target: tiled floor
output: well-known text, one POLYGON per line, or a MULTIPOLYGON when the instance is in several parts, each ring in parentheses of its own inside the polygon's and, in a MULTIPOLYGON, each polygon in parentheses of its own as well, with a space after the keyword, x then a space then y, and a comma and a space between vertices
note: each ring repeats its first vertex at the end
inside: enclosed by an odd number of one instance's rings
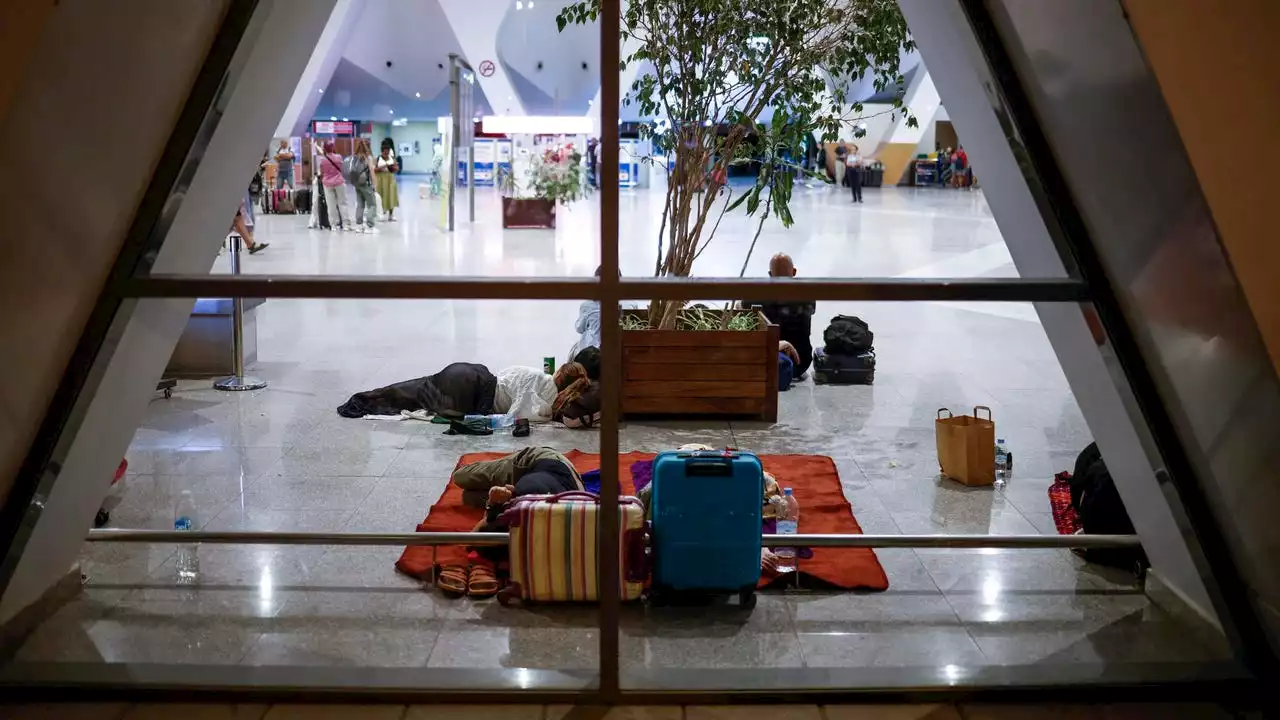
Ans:
MULTIPOLYGON (((451 360, 538 366, 544 354, 562 356, 574 341, 575 302, 269 300, 258 312, 258 357, 251 371, 271 383, 266 391, 220 394, 203 382, 184 382, 171 400, 156 399, 129 452, 130 470, 110 519, 112 527, 169 528, 180 491, 192 490, 204 529, 410 532, 442 490, 461 452, 513 449, 529 444, 597 451, 597 434, 542 426, 529 438, 443 436, 438 425, 341 419, 333 409, 356 391, 433 372, 451 360)), ((1053 533, 1045 491, 1054 472, 1068 467, 1091 437, 1032 309, 1018 305, 822 303, 815 321, 815 335, 835 313, 857 314, 871 322, 879 361, 875 386, 834 387, 802 382, 780 397, 780 422, 626 423, 621 448, 654 451, 691 441, 769 452, 815 453, 833 456, 858 520, 867 533, 1053 533), (965 410, 987 404, 1016 457, 1014 477, 1004 490, 966 488, 938 478, 932 422, 939 407, 965 410)), ((200 549, 201 578, 197 587, 177 587, 172 546, 97 545, 84 548, 85 593, 37 630, 18 654, 17 661, 64 661, 577 669, 596 666, 595 610, 576 607, 505 609, 489 602, 449 601, 392 570, 397 548, 211 546, 200 549)), ((864 667, 1195 660, 1216 656, 1150 603, 1131 577, 1087 565, 1066 551, 879 550, 891 587, 882 594, 773 593, 748 616, 722 608, 626 610, 622 641, 624 668, 864 667)), ((851 206, 843 193, 822 189, 797 192, 795 229, 766 228, 750 266, 758 275, 773 252, 791 252, 803 275, 1006 276, 1016 275, 980 192, 868 190, 866 205, 851 206)), ((376 236, 306 231, 303 217, 259 217, 259 234, 272 248, 245 260, 248 272, 535 275, 590 274, 598 262, 594 203, 564 212, 558 231, 501 231, 491 195, 477 201, 481 222, 451 237, 438 229, 439 208, 420 202, 408 180, 403 218, 376 236)), ((622 256, 625 271, 643 274, 651 264, 659 198, 651 191, 624 195, 622 256)), ((753 228, 748 218, 733 215, 696 269, 703 275, 736 275, 753 228)))

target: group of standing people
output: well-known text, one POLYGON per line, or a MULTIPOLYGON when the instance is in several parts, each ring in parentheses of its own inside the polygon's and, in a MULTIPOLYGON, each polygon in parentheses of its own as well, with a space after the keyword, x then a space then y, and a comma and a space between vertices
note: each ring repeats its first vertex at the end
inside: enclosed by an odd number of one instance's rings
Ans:
POLYGON ((939 186, 958 188, 969 188, 972 184, 972 173, 966 152, 962 146, 958 146, 954 151, 949 147, 944 149, 939 145, 937 149, 937 181, 939 186))
POLYGON ((378 156, 373 156, 367 139, 357 138, 351 158, 345 160, 337 151, 334 141, 313 144, 321 186, 325 195, 330 222, 334 229, 376 234, 375 218, 380 208, 383 214, 383 221, 395 222, 394 212, 399 205, 396 177, 399 167, 390 139, 383 140, 378 156), (351 216, 347 193, 348 184, 352 187, 355 197, 355 215, 351 216))

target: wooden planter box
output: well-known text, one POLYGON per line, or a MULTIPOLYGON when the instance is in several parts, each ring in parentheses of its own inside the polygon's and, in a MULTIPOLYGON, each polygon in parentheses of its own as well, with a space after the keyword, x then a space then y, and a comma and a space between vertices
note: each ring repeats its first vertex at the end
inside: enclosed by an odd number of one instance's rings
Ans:
POLYGON ((502 197, 503 224, 503 228, 512 228, 516 229, 527 228, 555 228, 556 207, 555 203, 549 200, 537 198, 520 198, 502 197))
MULTIPOLYGON (((622 330, 623 376, 622 412, 624 416, 655 415, 678 416, 718 415, 746 416, 776 423, 778 403, 778 358, 779 328, 760 315, 761 330, 752 331, 648 330, 622 330)), ((648 311, 626 310, 623 315, 643 314, 648 311)))

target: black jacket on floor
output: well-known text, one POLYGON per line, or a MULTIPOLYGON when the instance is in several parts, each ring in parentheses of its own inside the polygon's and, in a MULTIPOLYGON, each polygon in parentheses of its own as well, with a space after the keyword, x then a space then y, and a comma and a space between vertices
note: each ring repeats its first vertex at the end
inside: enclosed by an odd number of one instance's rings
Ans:
POLYGON ((463 414, 489 414, 493 408, 497 379, 484 365, 471 363, 452 363, 434 375, 402 382, 353 395, 347 402, 337 408, 338 414, 350 418, 359 418, 365 415, 397 415, 403 410, 413 411, 422 410, 435 414, 450 411, 463 414))

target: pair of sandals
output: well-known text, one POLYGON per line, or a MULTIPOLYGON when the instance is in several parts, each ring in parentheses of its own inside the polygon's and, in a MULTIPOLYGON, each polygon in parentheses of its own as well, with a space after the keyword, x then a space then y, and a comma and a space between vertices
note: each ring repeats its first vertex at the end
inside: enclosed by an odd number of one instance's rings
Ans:
POLYGON ((469 567, 459 566, 450 566, 442 568, 436 583, 442 592, 447 596, 457 598, 465 596, 480 599, 495 597, 502 587, 493 568, 483 564, 476 564, 469 567))

